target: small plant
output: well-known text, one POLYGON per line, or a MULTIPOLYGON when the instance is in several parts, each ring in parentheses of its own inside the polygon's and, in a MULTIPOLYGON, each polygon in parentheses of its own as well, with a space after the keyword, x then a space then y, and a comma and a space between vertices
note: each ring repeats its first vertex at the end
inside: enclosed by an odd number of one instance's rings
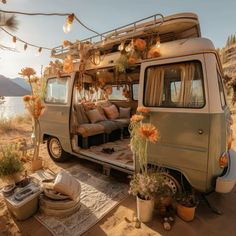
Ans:
POLYGON ((12 120, 12 119, 0 116, 0 131, 3 133, 9 132, 15 129, 15 125, 13 121, 12 120))
POLYGON ((176 201, 180 204, 186 207, 196 207, 198 203, 198 200, 196 196, 195 192, 189 192, 183 191, 185 192, 179 193, 176 197, 176 201))
POLYGON ((23 169, 23 164, 20 159, 20 154, 18 144, 6 144, 8 145, 1 146, 0 149, 0 177, 9 176, 14 175, 14 174, 22 171, 23 169))
POLYGON ((129 193, 140 198, 144 200, 149 200, 153 198, 155 194, 162 186, 163 181, 163 177, 160 173, 156 172, 148 171, 149 172, 139 173, 138 173, 132 176, 131 179, 130 184, 130 188, 129 193))

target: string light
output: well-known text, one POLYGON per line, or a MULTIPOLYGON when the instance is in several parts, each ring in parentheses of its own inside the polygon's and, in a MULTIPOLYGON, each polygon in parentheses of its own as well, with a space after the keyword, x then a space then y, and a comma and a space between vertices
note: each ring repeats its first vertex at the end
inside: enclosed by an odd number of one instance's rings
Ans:
POLYGON ((36 56, 40 56, 42 51, 42 47, 39 47, 37 52, 36 55, 36 56))
POLYGON ((72 28, 72 24, 74 20, 74 16, 75 18, 74 14, 70 14, 67 18, 65 24, 63 26, 63 30, 65 34, 66 32, 66 34, 70 32, 72 28))
POLYGON ((13 36, 12 39, 12 47, 15 48, 16 48, 16 39, 17 41, 16 36, 13 36))

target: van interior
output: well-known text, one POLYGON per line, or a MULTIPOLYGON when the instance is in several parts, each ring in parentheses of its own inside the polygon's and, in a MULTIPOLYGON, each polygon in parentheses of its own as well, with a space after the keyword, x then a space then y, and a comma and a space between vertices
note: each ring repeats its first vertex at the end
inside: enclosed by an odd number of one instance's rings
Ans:
POLYGON ((134 164, 133 155, 129 146, 129 126, 130 118, 136 111, 138 104, 138 84, 139 80, 140 66, 134 66, 136 67, 131 67, 124 73, 117 73, 116 68, 109 68, 92 70, 86 71, 82 80, 79 73, 76 74, 73 92, 71 132, 75 140, 73 150, 79 154, 92 159, 105 162, 127 170, 127 172, 134 170, 134 164))

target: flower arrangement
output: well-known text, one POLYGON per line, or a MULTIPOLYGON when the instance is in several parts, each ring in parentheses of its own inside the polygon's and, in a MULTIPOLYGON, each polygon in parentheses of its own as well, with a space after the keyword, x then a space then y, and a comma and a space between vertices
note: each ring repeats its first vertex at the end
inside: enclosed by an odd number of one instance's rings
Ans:
POLYGON ((27 95, 23 97, 23 100, 25 104, 25 106, 31 116, 32 120, 32 125, 33 131, 32 136, 31 136, 34 148, 33 159, 34 160, 38 160, 39 156, 40 134, 40 127, 39 120, 38 120, 43 111, 44 107, 42 100, 43 99, 45 94, 46 84, 45 80, 41 79, 41 80, 37 77, 35 76, 36 72, 33 68, 25 67, 27 68, 23 68, 19 74, 26 78, 29 83, 31 87, 31 95, 27 95))
POLYGON ((153 196, 158 190, 162 185, 163 177, 159 174, 156 172, 149 171, 149 172, 141 174, 142 173, 139 173, 135 175, 133 175, 130 182, 130 186, 129 193, 140 198, 145 200, 149 200, 152 199, 153 196))
POLYGON ((149 109, 144 107, 138 107, 137 112, 139 113, 132 116, 130 121, 131 121, 129 128, 131 136, 131 139, 130 143, 131 149, 135 155, 137 155, 142 173, 147 173, 147 147, 149 142, 154 143, 156 143, 159 138, 159 133, 157 129, 154 125, 145 122, 149 113, 149 109))

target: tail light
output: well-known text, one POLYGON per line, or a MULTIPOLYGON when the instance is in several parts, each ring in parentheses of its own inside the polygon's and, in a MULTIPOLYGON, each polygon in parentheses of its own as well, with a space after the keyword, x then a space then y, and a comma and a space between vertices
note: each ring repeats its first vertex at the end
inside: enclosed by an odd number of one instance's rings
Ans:
POLYGON ((222 168, 224 168, 228 166, 228 155, 226 151, 219 159, 219 166, 222 168))

